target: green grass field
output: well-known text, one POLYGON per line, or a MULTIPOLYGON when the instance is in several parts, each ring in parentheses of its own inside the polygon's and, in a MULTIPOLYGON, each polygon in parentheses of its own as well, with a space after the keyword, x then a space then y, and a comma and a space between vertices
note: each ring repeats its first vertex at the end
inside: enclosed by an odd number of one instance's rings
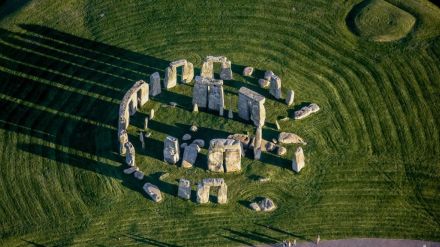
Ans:
MULTIPOLYGON (((40 0, 36 1, 4 1, 0 6, 0 246, 129 246, 134 245, 169 246, 229 246, 274 243, 287 239, 310 240, 320 234, 321 239, 370 237, 440 240, 440 9, 429 1, 391 0, 386 2, 415 18, 414 28, 395 42, 376 42, 354 31, 352 9, 358 7, 361 1, 327 1, 323 0, 273 1, 226 0, 216 1, 127 0, 123 1, 40 0), (129 136, 137 150, 136 162, 147 175, 143 182, 122 173, 124 159, 118 155, 117 130, 118 106, 125 92, 138 79, 148 80, 150 74, 158 70, 164 77, 164 70, 170 61, 185 58, 195 65, 197 74, 206 55, 225 55, 233 62, 234 80, 225 82, 226 106, 232 98, 235 113, 238 88, 245 86, 266 96, 267 122, 262 134, 269 140, 278 135, 274 123, 276 119, 293 114, 294 109, 305 102, 316 102, 322 111, 304 120, 280 122, 282 130, 296 133, 305 139, 306 168, 296 175, 290 170, 290 161, 297 146, 289 145, 286 157, 264 154, 260 162, 244 157, 242 173, 236 174, 213 174, 206 171, 206 148, 200 154, 195 168, 188 170, 162 162, 163 139, 169 134, 180 138, 194 122, 200 127, 196 136, 206 140, 254 130, 252 126, 237 120, 228 120, 207 112, 191 113, 191 85, 181 85, 150 100, 132 119, 129 136), (224 177, 229 188, 229 203, 202 205, 176 198, 178 180, 182 176, 194 182, 206 177, 224 177), (265 70, 272 70, 282 78, 284 93, 289 89, 295 90, 295 106, 288 108, 283 102, 274 100, 257 82, 265 70), (256 213, 247 208, 248 202, 259 196, 269 196, 279 207, 272 213, 256 213), (147 141, 147 150, 141 150, 137 132, 151 108, 156 109, 156 118, 149 124, 152 135, 147 141), (143 194, 141 186, 148 181, 159 186, 165 198, 161 204, 154 203, 143 194), (257 68, 254 78, 240 76, 245 65, 257 68), (270 176, 271 182, 262 184, 255 180, 259 176, 270 176), (178 102, 179 108, 162 107, 172 101, 178 102), (171 175, 162 181, 158 178, 163 171, 171 175)), ((361 25, 383 23, 374 18, 364 18, 361 25)), ((380 25, 382 35, 390 25, 380 25)), ((394 10, 377 15, 386 18, 394 10)))

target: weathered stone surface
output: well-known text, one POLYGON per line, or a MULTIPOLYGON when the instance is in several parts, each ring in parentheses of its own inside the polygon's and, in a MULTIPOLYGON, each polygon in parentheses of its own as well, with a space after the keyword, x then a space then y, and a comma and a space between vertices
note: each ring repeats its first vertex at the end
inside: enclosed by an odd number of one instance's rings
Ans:
POLYGON ((197 195, 196 199, 197 203, 201 204, 208 203, 209 199, 209 195, 210 187, 211 186, 205 185, 202 183, 198 183, 197 186, 197 195))
POLYGON ((135 171, 134 173, 134 177, 138 179, 138 180, 142 180, 144 177, 144 173, 141 171, 135 171))
POLYGON ((181 149, 183 149, 189 145, 186 143, 182 143, 180 146, 181 149))
POLYGON ((208 78, 205 78, 197 76, 195 81, 196 82, 193 89, 193 98, 192 102, 194 106, 196 104, 200 107, 204 108, 208 108, 212 110, 221 111, 222 107, 224 110, 224 102, 223 81, 221 80, 212 79, 208 78))
POLYGON ((161 89, 160 74, 157 72, 156 72, 150 75, 150 85, 149 83, 150 92, 149 90, 150 96, 155 96, 161 93, 161 89))
POLYGON ((134 166, 133 166, 131 167, 130 167, 126 169, 123 170, 124 174, 128 174, 128 175, 133 173, 139 170, 139 168, 134 166))
POLYGON ((270 152, 274 150, 275 150, 276 145, 272 142, 266 142, 266 143, 265 147, 266 151, 270 152))
POLYGON ((250 203, 249 207, 253 210, 258 212, 262 210, 261 209, 259 205, 255 202, 251 202, 253 203, 250 203))
POLYGON ((269 182, 270 180, 270 178, 268 177, 261 177, 257 180, 262 183, 269 182))
POLYGON ((164 86, 165 89, 169 89, 175 87, 177 83, 177 71, 175 67, 167 67, 165 71, 164 86))
POLYGON ((198 128, 196 125, 192 125, 190 128, 190 131, 193 132, 197 132, 198 128))
POLYGON ((261 211, 266 212, 272 211, 276 209, 276 205, 275 204, 272 200, 268 198, 264 198, 263 200, 258 203, 261 210, 261 211))
POLYGON ((317 104, 313 103, 311 104, 303 107, 299 110, 294 112, 294 119, 298 120, 301 119, 302 119, 312 114, 313 113, 317 112, 321 109, 320 108, 317 104))
POLYGON ((275 125, 277 130, 280 130, 281 128, 277 120, 275 120, 275 125))
POLYGON ((125 155, 126 153, 125 143, 129 142, 128 141, 128 135, 126 130, 124 129, 122 129, 119 134, 120 153, 120 155, 125 155))
POLYGON ((209 200, 209 195, 210 187, 213 186, 219 187, 217 199, 218 204, 223 204, 227 203, 227 186, 223 178, 206 178, 208 179, 203 179, 197 186, 197 202, 202 204, 203 203, 207 203, 209 200))
POLYGON ((251 140, 251 139, 248 135, 242 134, 232 134, 234 135, 230 135, 226 138, 231 139, 233 139, 238 141, 241 142, 243 148, 248 148, 250 144, 251 140))
POLYGON ((144 136, 143 132, 139 132, 139 139, 141 143, 142 147, 142 149, 145 149, 145 145, 144 136))
POLYGON ((259 160, 261 156, 262 138, 262 127, 260 126, 256 128, 255 136, 254 141, 254 158, 255 160, 259 160))
POLYGON ((307 144, 302 138, 297 135, 293 133, 283 132, 281 132, 278 137, 278 141, 281 143, 286 144, 307 144))
POLYGON ((187 141, 191 139, 192 138, 190 134, 185 134, 182 138, 183 141, 187 141))
POLYGON ((277 148, 277 155, 282 156, 286 154, 287 150, 285 147, 279 146, 277 148))
POLYGON ((223 80, 232 80, 233 78, 231 66, 231 61, 224 61, 226 62, 222 62, 221 67, 220 78, 223 80))
POLYGON ((274 75, 273 75, 270 80, 270 91, 269 89, 270 94, 274 96, 276 99, 280 99, 282 97, 281 86, 281 80, 278 76, 274 75))
POLYGON ((153 109, 151 109, 150 112, 149 116, 149 120, 152 120, 154 118, 155 114, 155 110, 153 109))
POLYGON ((195 139, 192 143, 192 144, 196 144, 197 145, 201 148, 203 148, 205 145, 205 141, 201 139, 195 139))
POLYGON ((296 172, 300 172, 301 170, 305 165, 305 160, 303 151, 302 147, 298 147, 295 153, 295 156, 292 161, 292 169, 296 172))
POLYGON ((122 100, 119 107, 119 114, 118 131, 118 135, 122 130, 126 130, 129 124, 130 116, 136 113, 137 109, 143 106, 149 99, 149 85, 143 81, 138 81, 127 91, 122 100))
POLYGON ((271 71, 266 71, 264 77, 265 80, 270 81, 271 77, 275 74, 271 71))
POLYGON ((164 142, 164 148, 163 153, 164 157, 164 161, 172 164, 176 164, 179 160, 180 151, 179 148, 178 139, 174 137, 170 136, 167 136, 164 142))
POLYGON ((211 61, 205 61, 202 65, 201 74, 200 76, 204 78, 213 78, 213 62, 211 61))
POLYGON ((179 181, 178 193, 178 197, 189 200, 191 196, 191 184, 189 180, 181 178, 179 181))
POLYGON ((189 83, 193 80, 194 76, 194 67, 192 63, 188 62, 187 62, 186 66, 183 67, 183 71, 182 80, 183 83, 189 83))
POLYGON ((223 108, 224 110, 224 97, 223 86, 221 85, 216 85, 214 84, 209 86, 208 99, 208 108, 212 110, 215 110, 220 112, 223 108))
POLYGON ((290 106, 294 103, 294 92, 293 90, 289 90, 286 98, 286 103, 289 107, 290 106))
POLYGON ((242 148, 240 142, 232 139, 212 139, 210 143, 208 155, 208 170, 216 172, 224 172, 226 169, 226 172, 232 172, 241 170, 241 156, 242 148))
POLYGON ((135 149, 131 142, 126 142, 125 145, 126 151, 127 149, 126 158, 126 164, 130 166, 136 166, 135 161, 135 149))
POLYGON ((143 189, 150 197, 153 201, 157 202, 161 202, 163 198, 161 192, 158 187, 150 183, 145 183, 143 187, 143 189))
POLYGON ((243 76, 251 76, 254 70, 254 68, 252 67, 245 67, 243 71, 243 76))
POLYGON ((270 84, 271 83, 267 80, 263 79, 259 79, 258 82, 260 87, 263 88, 267 88, 270 84))
POLYGON ((196 145, 196 144, 192 144, 185 147, 183 156, 182 161, 182 167, 187 168, 192 168, 197 158, 198 153, 200 150, 199 146, 196 145))
POLYGON ((226 204, 227 202, 227 189, 228 189, 226 184, 224 182, 220 187, 218 192, 217 201, 220 204, 226 204))
POLYGON ((241 87, 239 91, 238 109, 239 113, 239 117, 245 120, 252 120, 255 126, 264 126, 265 119, 266 113, 264 105, 265 101, 265 98, 259 94, 245 87, 241 87))

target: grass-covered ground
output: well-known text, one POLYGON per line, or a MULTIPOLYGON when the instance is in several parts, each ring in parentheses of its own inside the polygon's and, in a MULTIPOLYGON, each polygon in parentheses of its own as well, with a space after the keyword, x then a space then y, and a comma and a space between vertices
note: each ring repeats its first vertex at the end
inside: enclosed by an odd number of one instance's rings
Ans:
POLYGON ((37 0, 2 3, 0 7, 0 245, 9 246, 31 245, 106 245, 200 246, 243 245, 278 242, 287 239, 310 240, 320 233, 321 239, 360 237, 409 238, 440 241, 440 9, 428 1, 408 1, 392 0, 388 2, 414 16, 416 23, 411 32, 399 41, 378 43, 353 33, 349 13, 360 1, 249 1, 245 0, 205 1, 72 1, 37 0), (263 131, 265 138, 271 139, 279 133, 274 127, 275 119, 293 114, 293 109, 306 102, 315 102, 322 108, 320 112, 304 120, 280 122, 282 130, 298 133, 309 143, 304 147, 307 166, 297 175, 290 170, 290 161, 296 146, 289 146, 286 157, 265 154, 260 162, 244 157, 242 174, 217 174, 205 172, 206 148, 199 157, 196 168, 188 170, 162 163, 162 142, 166 135, 182 136, 193 122, 199 126, 197 137, 208 139, 252 131, 252 125, 203 112, 191 113, 191 85, 181 85, 153 99, 132 118, 130 137, 137 150, 137 163, 147 175, 142 183, 123 174, 123 158, 119 156, 116 132, 118 105, 125 92, 137 79, 147 80, 151 73, 164 70, 170 61, 185 57, 199 69, 205 55, 226 55, 233 63, 234 81, 225 81, 226 104, 237 101, 236 93, 242 85, 266 95, 267 123, 263 131), (224 177, 229 187, 229 204, 200 205, 177 198, 177 178, 187 177, 194 182, 204 177, 224 177), (296 106, 289 108, 258 87, 257 80, 268 68, 283 78, 283 89, 294 89, 296 106), (145 150, 141 150, 136 131, 142 126, 144 118, 151 108, 156 109, 156 118, 149 124, 152 135, 145 150), (279 207, 270 214, 252 212, 247 206, 249 201, 260 196, 269 196, 279 207), (165 200, 159 204, 152 203, 140 190, 146 180, 158 185, 164 193, 165 200), (244 65, 258 68, 255 78, 240 77, 244 65), (272 180, 264 185, 256 181, 257 176, 269 176, 272 180), (177 102, 180 107, 173 108, 160 106, 171 101, 177 102), (163 171, 171 175, 162 182, 158 178, 163 171))

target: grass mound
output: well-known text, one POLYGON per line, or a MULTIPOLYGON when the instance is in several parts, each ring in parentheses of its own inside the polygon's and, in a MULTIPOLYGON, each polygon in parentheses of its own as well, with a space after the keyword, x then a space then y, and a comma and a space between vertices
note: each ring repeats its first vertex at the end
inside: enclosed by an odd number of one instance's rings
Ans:
POLYGON ((395 41, 403 38, 413 29, 416 21, 416 18, 409 13, 383 0, 369 0, 362 2, 354 7, 349 16, 349 24, 351 29, 358 35, 374 41, 383 42, 395 41))

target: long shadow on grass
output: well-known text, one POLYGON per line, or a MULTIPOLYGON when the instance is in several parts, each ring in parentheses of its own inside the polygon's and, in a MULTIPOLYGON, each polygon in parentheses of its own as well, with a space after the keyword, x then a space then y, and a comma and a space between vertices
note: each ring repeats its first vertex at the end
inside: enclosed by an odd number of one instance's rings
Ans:
POLYGON ((297 238, 301 240, 310 241, 308 242, 313 242, 313 240, 309 239, 304 235, 299 234, 297 233, 289 232, 279 228, 273 226, 260 224, 259 223, 255 223, 255 225, 268 229, 272 231, 278 232, 279 233, 284 234, 288 236, 297 238))
POLYGON ((154 175, 147 175, 141 180, 134 178, 133 175, 126 175, 121 171, 126 167, 122 166, 117 167, 100 161, 94 160, 74 154, 68 153, 67 152, 50 147, 38 144, 25 144, 18 144, 18 148, 26 152, 30 153, 49 159, 56 161, 56 162, 69 165, 73 167, 93 172, 122 181, 122 184, 126 187, 132 190, 143 194, 142 185, 146 182, 150 182, 160 187, 161 192, 165 193, 171 196, 176 196, 178 187, 174 184, 169 183, 159 180, 158 176, 154 175))
POLYGON ((145 244, 149 246, 166 247, 178 247, 179 245, 170 244, 142 236, 138 235, 140 234, 136 234, 128 233, 130 234, 125 234, 126 237, 131 239, 142 244, 145 244))

